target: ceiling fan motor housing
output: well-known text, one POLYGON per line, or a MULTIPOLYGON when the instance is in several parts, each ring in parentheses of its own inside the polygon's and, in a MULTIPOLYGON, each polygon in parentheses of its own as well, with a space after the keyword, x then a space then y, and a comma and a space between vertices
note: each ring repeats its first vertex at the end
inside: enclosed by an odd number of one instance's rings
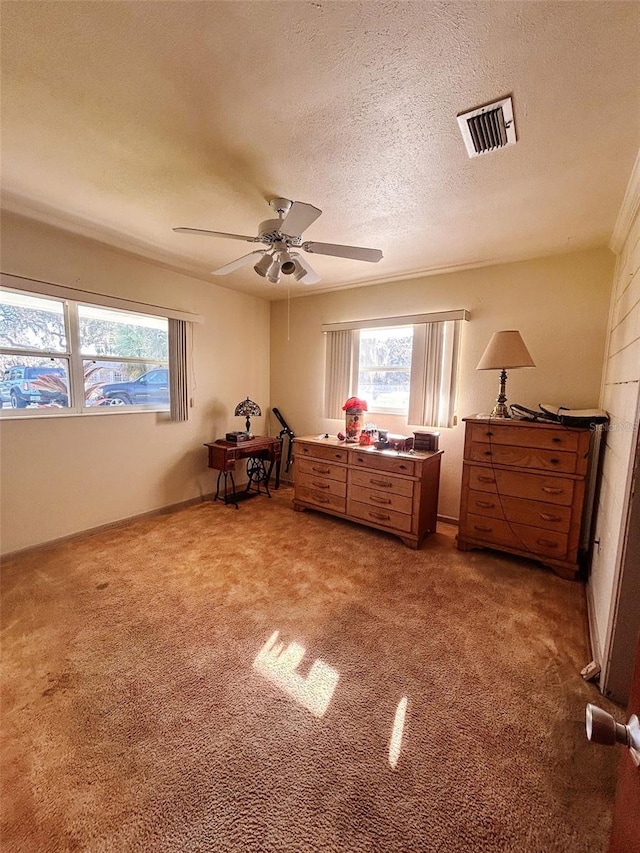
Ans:
POLYGON ((260 223, 258 231, 260 241, 267 243, 283 242, 288 246, 300 246, 302 241, 300 236, 296 236, 292 237, 288 235, 284 235, 280 230, 283 221, 279 219, 269 219, 260 223))

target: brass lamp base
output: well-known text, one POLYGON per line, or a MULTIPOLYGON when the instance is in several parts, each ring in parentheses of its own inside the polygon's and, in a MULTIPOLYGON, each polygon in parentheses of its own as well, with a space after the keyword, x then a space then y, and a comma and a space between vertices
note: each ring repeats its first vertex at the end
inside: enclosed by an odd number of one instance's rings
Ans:
POLYGON ((499 394, 496 399, 496 403, 491 413, 491 418, 510 418, 507 406, 506 387, 507 373, 505 369, 502 369, 500 376, 499 394))

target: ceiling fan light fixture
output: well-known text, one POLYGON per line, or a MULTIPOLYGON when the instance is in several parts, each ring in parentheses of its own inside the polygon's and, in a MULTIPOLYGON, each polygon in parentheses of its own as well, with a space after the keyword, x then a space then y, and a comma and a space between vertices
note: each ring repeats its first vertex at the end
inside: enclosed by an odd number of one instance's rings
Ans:
POLYGON ((278 260, 273 260, 272 264, 271 264, 266 276, 269 281, 275 284, 279 283, 281 275, 281 265, 278 260))
POLYGON ((256 273, 263 277, 266 277, 273 263, 273 259, 271 255, 266 254, 254 265, 254 269, 256 273))
POLYGON ((293 276, 296 281, 300 281, 303 277, 307 275, 308 271, 300 262, 296 257, 293 261, 294 267, 293 276))
POLYGON ((286 243, 279 241, 275 243, 275 256, 280 265, 281 272, 285 275, 289 275, 293 274, 295 270, 295 266, 292 255, 290 254, 286 243))

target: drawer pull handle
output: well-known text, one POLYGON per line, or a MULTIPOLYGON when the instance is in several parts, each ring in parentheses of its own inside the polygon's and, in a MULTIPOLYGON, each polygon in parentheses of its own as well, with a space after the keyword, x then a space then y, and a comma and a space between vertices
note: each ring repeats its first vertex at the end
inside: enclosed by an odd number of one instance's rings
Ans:
POLYGON ((390 516, 381 513, 377 513, 370 510, 369 515, 369 516, 378 520, 384 521, 388 521, 390 520, 390 516))
POLYGON ((309 454, 309 448, 305 447, 303 447, 303 453, 307 454, 308 452, 309 454))
POLYGON ((550 461, 553 464, 559 464, 560 460, 556 458, 551 458, 550 461))
POLYGON ((558 516, 545 513, 540 513, 539 516, 542 520, 548 521, 559 522, 562 520, 561 517, 558 516))
POLYGON ((318 488, 324 489, 328 489, 330 488, 329 484, 324 483, 315 481, 314 480, 311 484, 318 488))
POLYGON ((556 548, 558 547, 557 543, 544 539, 537 539, 537 544, 547 547, 552 548, 556 548))
POLYGON ((562 439, 559 437, 556 436, 552 438, 552 442, 557 443, 561 443, 562 439))
POLYGON ((491 502, 481 501, 476 501, 476 505, 483 508, 492 508, 496 505, 495 504, 491 502))
POLYGON ((398 467, 402 470, 406 470, 406 466, 403 464, 402 464, 398 467))
POLYGON ((474 529, 481 532, 490 533, 492 532, 492 528, 487 526, 474 525, 474 529))
POLYGON ((555 495, 562 494, 564 490, 562 488, 554 487, 542 487, 542 491, 549 494, 553 494, 555 495))
POLYGON ((314 497, 315 500, 320 503, 325 503, 325 504, 330 502, 329 498, 327 496, 319 494, 315 494, 314 497))
POLYGON ((491 478, 493 477, 479 475, 478 477, 478 481, 480 482, 489 483, 496 483, 495 478, 491 478))
POLYGON ((315 466, 311 469, 317 473, 324 474, 329 474, 331 469, 327 468, 323 468, 315 467, 315 466))
POLYGON ((342 457, 343 456, 339 453, 336 453, 335 455, 335 459, 340 461, 342 457))
POLYGON ((392 485, 392 483, 387 481, 378 480, 370 479, 370 483, 373 485, 379 486, 385 488, 390 488, 392 485))
POLYGON ((488 450, 484 452, 485 457, 486 456, 492 456, 492 451, 490 450, 488 450))
POLYGON ((391 499, 387 498, 378 497, 374 495, 369 495, 369 499, 373 502, 381 504, 385 504, 387 505, 391 503, 391 499))
POLYGON ((494 435, 495 434, 491 431, 487 431, 486 430, 485 435, 490 437, 494 435))

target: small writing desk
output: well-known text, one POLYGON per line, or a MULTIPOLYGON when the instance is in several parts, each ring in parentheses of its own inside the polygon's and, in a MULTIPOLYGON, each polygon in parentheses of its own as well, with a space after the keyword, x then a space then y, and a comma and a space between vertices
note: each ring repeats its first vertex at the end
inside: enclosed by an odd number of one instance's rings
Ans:
POLYGON ((208 450, 208 467, 218 470, 218 475, 214 500, 222 499, 225 504, 232 503, 238 509, 238 501, 260 492, 260 485, 264 485, 266 494, 270 499, 269 481, 274 465, 281 457, 281 439, 265 436, 257 436, 246 441, 234 442, 219 440, 204 445, 208 450), (249 479, 245 491, 237 494, 234 476, 237 460, 249 460, 247 471, 249 479), (220 486, 221 476, 224 481, 224 490, 221 495, 220 486), (228 492, 228 478, 231 482, 232 492, 228 492))

